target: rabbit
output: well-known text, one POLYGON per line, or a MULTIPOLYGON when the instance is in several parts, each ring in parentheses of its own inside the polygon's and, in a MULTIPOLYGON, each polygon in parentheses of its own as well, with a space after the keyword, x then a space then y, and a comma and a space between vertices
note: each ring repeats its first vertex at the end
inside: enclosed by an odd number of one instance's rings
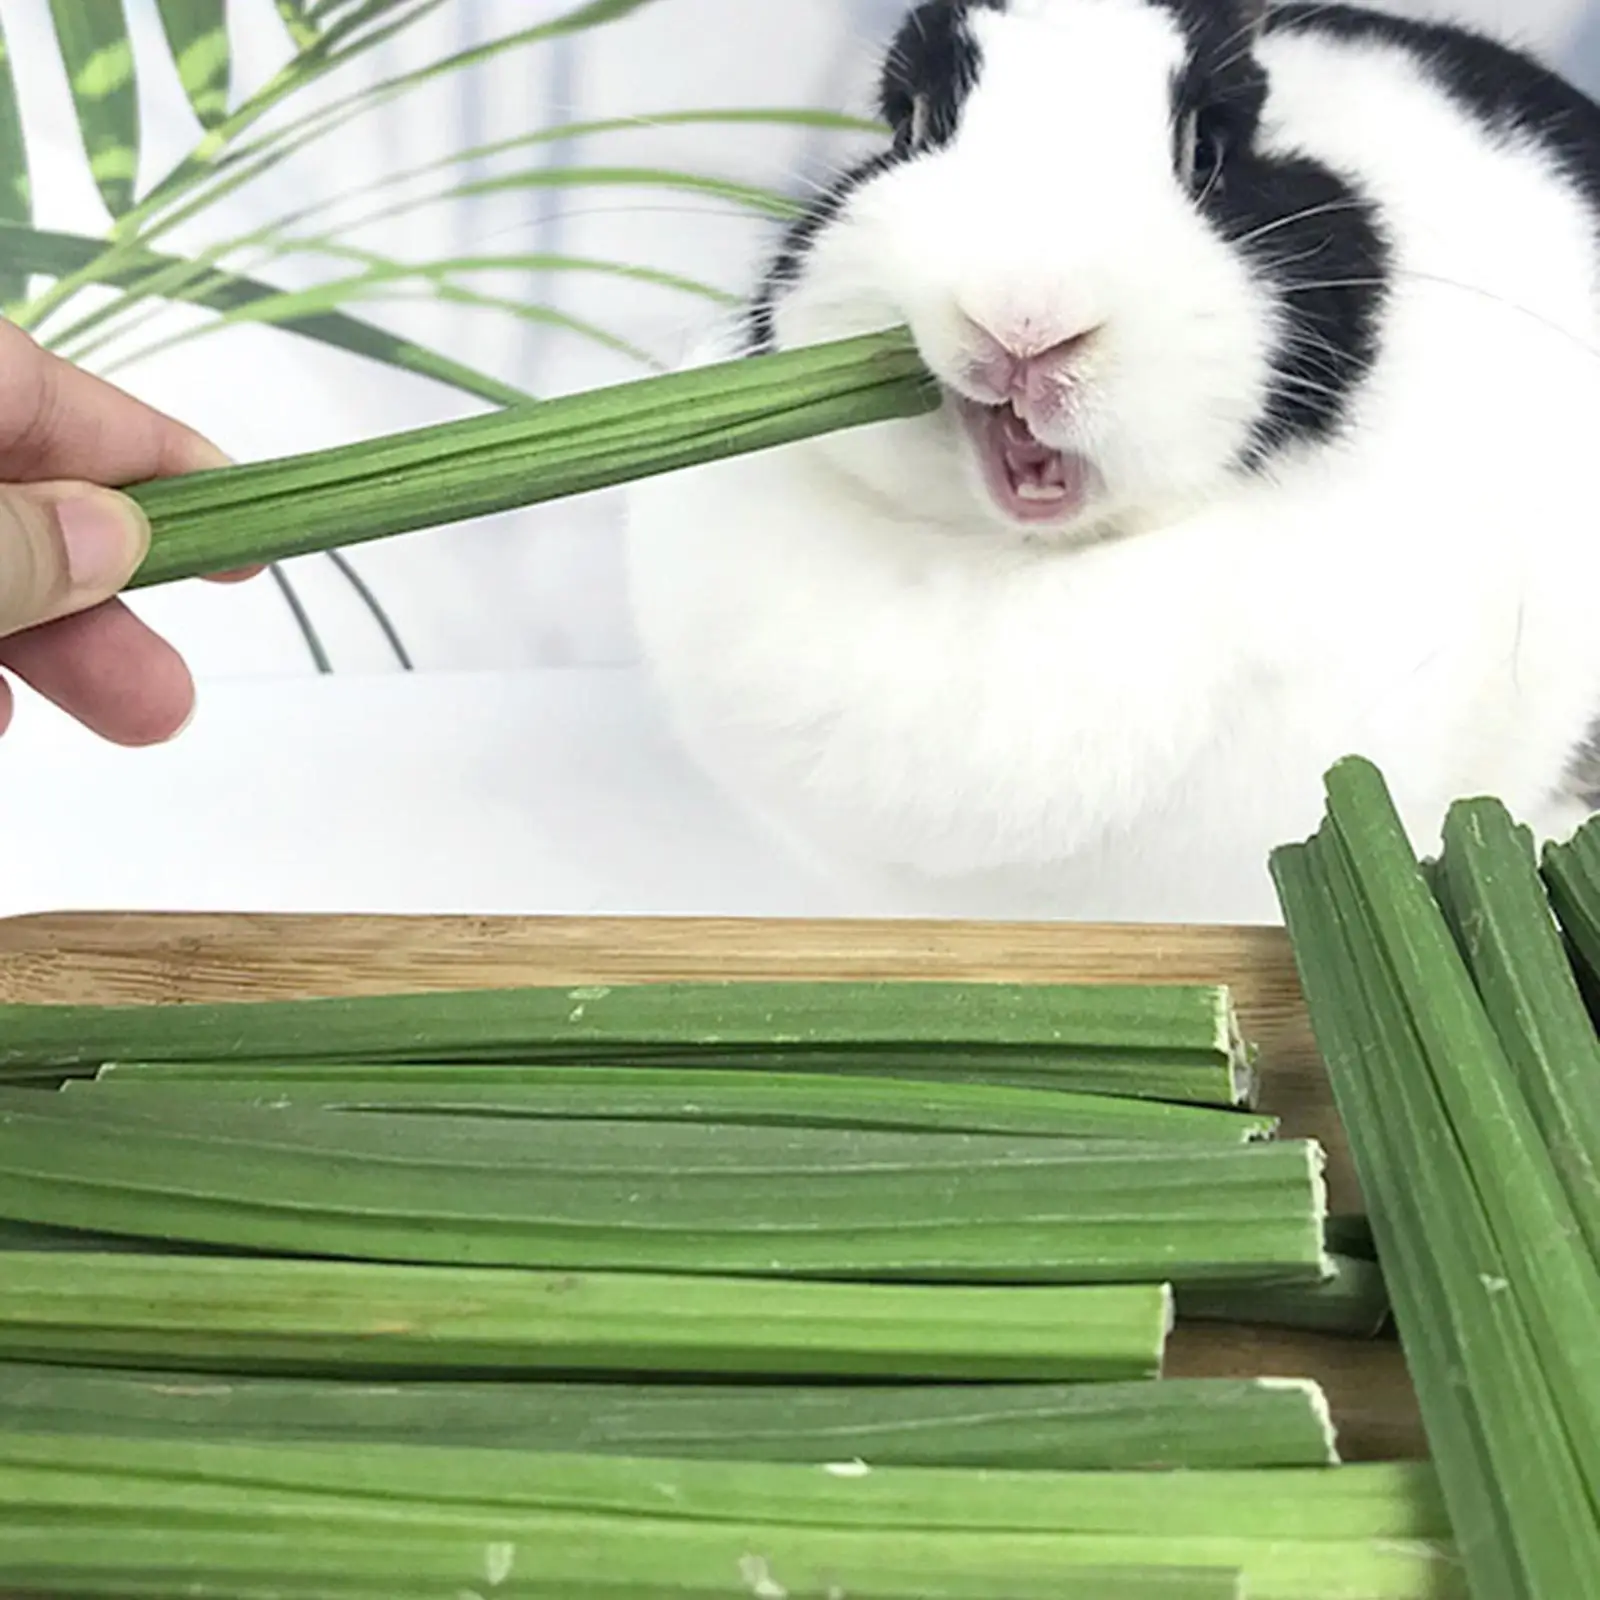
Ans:
POLYGON ((1352 753, 1380 764, 1417 849, 1432 850, 1453 798, 1497 794, 1542 838, 1566 835, 1600 805, 1600 155, 1600 108, 1530 57, 1469 30, 1349 6, 1233 0, 930 0, 911 9, 881 69, 882 144, 816 196, 775 248, 737 321, 692 351, 689 366, 907 326, 942 394, 937 410, 661 476, 628 493, 628 591, 647 677, 684 749, 749 818, 851 895, 890 915, 1158 923, 1279 923, 1269 853, 1318 826, 1326 769, 1352 753))

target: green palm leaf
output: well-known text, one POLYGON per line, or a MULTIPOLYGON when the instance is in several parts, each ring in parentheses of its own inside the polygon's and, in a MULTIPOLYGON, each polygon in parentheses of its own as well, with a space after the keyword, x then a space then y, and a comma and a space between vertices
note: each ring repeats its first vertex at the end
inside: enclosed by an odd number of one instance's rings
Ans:
POLYGON ((160 19, 183 89, 203 129, 217 127, 228 115, 231 90, 231 56, 226 15, 226 0, 158 0, 160 19))
MULTIPOLYGON (((410 11, 373 29, 345 48, 335 48, 356 29, 397 9, 395 0, 366 0, 215 128, 135 206, 120 215, 105 262, 92 264, 56 284, 17 313, 22 325, 35 329, 73 296, 100 281, 101 266, 121 266, 120 252, 145 245, 185 219, 202 211, 243 179, 198 195, 237 148, 237 141, 277 106, 363 52, 376 48, 437 8, 444 0, 424 0, 410 11)), ((335 122, 343 111, 373 108, 412 88, 515 49, 621 19, 656 0, 591 0, 558 17, 410 71, 336 101, 258 144, 279 143, 278 157, 258 163, 252 177, 289 152, 284 146, 307 121, 335 122)), ((51 0, 58 15, 74 16, 76 0, 51 0)), ((121 0, 103 0, 106 8, 116 4, 119 23, 121 0)), ((94 15, 100 17, 100 0, 95 0, 94 15)), ((127 55, 130 84, 132 57, 127 55)))
POLYGON ((312 0, 304 8, 309 19, 318 26, 327 26, 337 21, 341 14, 349 12, 359 5, 367 13, 381 13, 395 8, 405 0, 312 0))
MULTIPOLYGON (((420 263, 400 262, 330 240, 297 242, 296 253, 317 253, 362 263, 364 271, 303 289, 234 296, 232 306, 211 305, 220 313, 215 319, 118 358, 102 369, 109 373, 242 322, 293 327, 355 302, 397 298, 396 286, 427 290, 426 298, 493 310, 577 334, 655 369, 660 363, 648 352, 592 322, 554 308, 491 295, 461 286, 455 279, 484 272, 590 273, 672 290, 726 306, 738 304, 738 296, 694 278, 624 262, 550 254, 467 255, 420 263)), ((117 338, 115 332, 74 352, 73 359, 87 360, 117 338)))
POLYGON ((140 154, 140 121, 135 63, 122 0, 49 0, 59 49, 68 75, 82 141, 99 194, 113 217, 121 217, 133 207, 140 154))
POLYGON ((570 331, 652 369, 661 364, 644 349, 588 320, 548 306, 530 304, 463 288, 427 268, 395 264, 301 290, 276 293, 232 309, 204 327, 190 329, 99 367, 106 375, 228 326, 251 322, 285 326, 326 315, 336 306, 353 301, 416 301, 453 303, 496 312, 570 331))
POLYGON ((305 0, 276 0, 276 8, 290 38, 298 51, 305 51, 316 45, 320 38, 320 30, 310 15, 305 0))
MULTIPOLYGON (((416 88, 517 50, 620 20, 657 0, 590 0, 563 15, 449 55, 356 90, 275 129, 251 146, 228 148, 225 139, 203 147, 160 182, 140 209, 140 221, 155 221, 153 232, 165 231, 243 181, 237 177, 221 191, 202 195, 199 202, 156 220, 155 213, 164 205, 181 199, 244 158, 260 157, 248 176, 257 176, 316 138, 416 88)), ((443 0, 425 0, 410 14, 389 20, 397 0, 367 0, 350 16, 330 23, 315 54, 292 66, 231 118, 226 133, 240 136, 277 104, 335 68, 384 44, 436 8, 443 0), (349 35, 374 20, 385 25, 353 41, 349 35)))
MULTIPOLYGON (((25 139, 21 123, 14 77, 3 29, 0 29, 0 223, 26 224, 32 221, 32 194, 25 139)), ((0 269, 0 306, 23 299, 27 292, 30 273, 26 271, 0 269)))
MULTIPOLYGON (((451 152, 431 160, 392 172, 364 187, 361 194, 370 195, 449 168, 478 165, 500 156, 555 143, 566 143, 599 135, 686 126, 749 125, 811 129, 815 131, 885 135, 888 130, 881 122, 823 110, 781 107, 690 109, 602 118, 555 124, 511 137, 451 152)), ((205 197, 205 205, 262 175, 274 165, 364 115, 367 106, 348 108, 332 123, 318 122, 316 113, 293 125, 264 140, 241 147, 217 164, 217 175, 226 183, 205 197), (295 142, 285 147, 279 143, 280 134, 296 133, 295 142)), ((340 203, 341 197, 322 201, 278 218, 279 229, 340 203)), ((197 206, 163 222, 162 229, 190 219, 204 207, 197 206)))
MULTIPOLYGON (((748 125, 794 127, 844 133, 882 133, 882 124, 838 113, 808 108, 769 107, 680 110, 564 123, 458 151, 390 173, 363 187, 360 193, 366 198, 450 168, 476 165, 495 157, 573 139, 651 128, 699 125, 748 125)), ((119 277, 129 291, 69 326, 52 331, 52 344, 64 349, 107 324, 124 318, 151 296, 171 298, 181 284, 169 276, 146 284, 119 277)), ((352 198, 344 195, 295 209, 251 233, 214 244, 193 268, 197 273, 239 251, 266 245, 274 255, 285 253, 280 237, 290 229, 352 198)), ((785 216, 799 211, 794 202, 772 190, 724 187, 713 197, 745 204, 764 215, 785 216)), ((351 110, 337 124, 319 127, 287 151, 278 151, 258 167, 234 172, 227 183, 207 197, 212 200, 246 183, 286 154, 325 136, 362 113, 351 110)), ((461 197, 453 187, 410 200, 405 210, 461 197)), ((389 209, 365 215, 344 225, 349 231, 399 214, 389 209)), ((253 147, 247 147, 219 165, 219 173, 251 154, 253 147)), ((75 359, 99 346, 75 347, 75 359)), ((328 243, 326 235, 306 248, 321 249, 328 243)), ((706 285, 679 285, 704 294, 706 285)), ((555 185, 573 181, 547 177, 544 182, 555 185)), ((514 178, 497 180, 515 185, 514 178)))
POLYGON ((301 247, 365 262, 371 270, 370 276, 381 278, 408 277, 443 281, 457 275, 484 272, 519 272, 523 273, 584 272, 652 285, 730 306, 740 304, 740 296, 693 277, 632 263, 601 258, 542 253, 506 253, 464 255, 419 263, 395 262, 371 252, 362 251, 330 241, 304 241, 301 247))
MULTIPOLYGON (((564 14, 516 33, 475 46, 433 64, 445 72, 476 60, 484 60, 511 45, 583 31, 627 17, 656 0, 588 0, 564 14)), ((386 22, 385 38, 390 28, 410 26, 422 14, 435 9, 443 0, 409 0, 418 9, 414 15, 391 21, 391 17, 407 0, 362 0, 358 3, 313 8, 311 15, 324 23, 328 43, 342 45, 370 23, 386 22)), ((351 56, 378 41, 373 35, 351 43, 342 54, 351 56)))
MULTIPOLYGON (((832 112, 805 108, 770 107, 672 111, 563 123, 458 151, 390 173, 361 188, 361 197, 371 197, 447 169, 474 166, 503 155, 565 141, 650 128, 704 125, 749 125, 805 128, 845 133, 884 132, 879 123, 832 112)), ((206 205, 243 186, 285 158, 363 114, 360 108, 346 112, 336 123, 317 126, 287 148, 277 147, 255 166, 244 165, 261 147, 248 145, 218 164, 218 173, 227 179, 205 196, 206 205)), ((247 234, 215 245, 206 255, 209 262, 260 244, 353 198, 341 195, 296 209, 247 234)), ((749 204, 757 211, 776 217, 798 213, 795 203, 773 190, 723 186, 714 197, 749 204)), ((131 309, 141 298, 136 291, 54 334, 61 341, 73 340, 131 309)), ((409 201, 405 209, 461 198, 462 191, 449 187, 409 201)), ((344 225, 347 232, 403 213, 391 209, 368 213, 344 225)), ((577 179, 535 176, 525 181, 560 186, 577 179)), ((189 221, 205 207, 196 204, 170 221, 189 221)), ((150 293, 165 293, 164 283, 151 286, 150 293)), ((515 186, 514 176, 494 181, 515 186)), ((694 187, 694 175, 681 175, 694 187)))
MULTIPOLYGON (((411 371, 500 406, 530 399, 526 393, 441 354, 336 310, 275 318, 276 325, 298 335, 399 369, 411 371)), ((97 261, 104 248, 101 240, 0 222, 0 274, 60 276, 97 261)), ((225 314, 283 294, 277 286, 200 265, 169 297, 225 314)), ((131 254, 118 270, 130 279, 142 279, 174 267, 197 266, 178 257, 142 251, 131 254)), ((120 278, 113 273, 103 280, 114 287, 120 278)))
POLYGON ((343 4, 327 9, 313 7, 309 15, 325 29, 325 41, 330 47, 345 46, 354 34, 371 25, 384 24, 386 33, 410 25, 424 15, 438 8, 446 0, 346 0, 343 4), (414 7, 410 15, 395 20, 392 15, 407 5, 414 7))
MULTIPOLYGON (((383 206, 343 222, 342 231, 351 232, 410 214, 429 205, 530 188, 631 188, 659 190, 727 203, 751 214, 785 221, 799 212, 795 203, 774 190, 691 172, 659 168, 574 166, 555 168, 535 168, 502 176, 464 183, 383 206)), ((213 245, 194 262, 172 257, 170 266, 143 277, 121 280, 129 285, 117 300, 101 305, 68 326, 51 330, 50 345, 80 361, 93 347, 83 345, 82 340, 151 297, 180 298, 188 281, 226 256, 254 247, 269 246, 282 253, 278 232, 284 225, 302 220, 325 207, 317 205, 291 214, 251 233, 213 245)), ((126 249, 120 249, 110 263, 120 268, 126 261, 126 249)), ((107 281, 102 270, 96 281, 107 281)))

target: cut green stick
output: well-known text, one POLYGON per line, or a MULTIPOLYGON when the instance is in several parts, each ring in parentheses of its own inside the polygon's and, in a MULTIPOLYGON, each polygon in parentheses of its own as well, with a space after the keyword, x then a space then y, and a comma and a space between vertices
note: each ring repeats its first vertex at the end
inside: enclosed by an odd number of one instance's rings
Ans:
POLYGON ((137 1096, 0 1091, 0 1215, 35 1224, 268 1252, 430 1263, 954 1282, 1224 1282, 1325 1277, 1323 1152, 1310 1141, 1215 1147, 699 1124, 510 1121, 286 1109, 207 1101, 182 1087, 137 1096))
POLYGON ((1126 1470, 1314 1467, 1336 1464, 1337 1450, 1326 1398, 1315 1383, 1290 1380, 1171 1380, 1128 1383, 827 1385, 424 1382, 390 1383, 229 1377, 183 1372, 149 1374, 0 1361, 0 1433, 60 1432, 249 1441, 387 1442, 534 1451, 734 1460, 1042 1470, 1126 1470))
MULTIPOLYGON (((1378 1085, 1390 1108, 1377 1114, 1376 1137, 1396 1176, 1385 1206, 1394 1277, 1405 1274, 1428 1299, 1430 1316, 1407 1351, 1415 1375, 1420 1346, 1435 1369, 1429 1379, 1450 1386, 1467 1402, 1460 1468, 1479 1463, 1459 1517, 1473 1522, 1474 1582, 1487 1593, 1566 1593, 1597 1552, 1595 1523, 1560 1381, 1543 1363, 1533 1316, 1517 1295, 1511 1256, 1527 1249, 1528 1240, 1499 1236, 1472 1163, 1395 966, 1351 863, 1351 852, 1334 833, 1327 849, 1327 879, 1344 920, 1368 1011, 1394 1030, 1388 1036, 1403 1047, 1386 1061, 1369 1057, 1369 1069, 1394 1075, 1378 1085), (1511 1576, 1499 1570, 1511 1560, 1511 1576)), ((1459 1062, 1447 1057, 1444 1070, 1459 1069, 1459 1062)), ((1452 982, 1466 976, 1455 967, 1452 982)))
POLYGON ((1483 1172, 1460 1132, 1472 1109, 1453 1117, 1437 1078, 1480 1066, 1509 1082, 1509 1064, 1483 1063, 1482 1029, 1444 1044, 1442 1063, 1427 1046, 1438 1042, 1440 1010, 1470 1019, 1476 996, 1430 897, 1420 909, 1435 920, 1427 954, 1443 950, 1446 959, 1431 963, 1414 945, 1384 937, 1394 926, 1394 904, 1427 889, 1402 833, 1390 807, 1366 785, 1351 798, 1330 781, 1330 812, 1347 811, 1352 798, 1370 824, 1376 798, 1379 850, 1357 825, 1347 835, 1329 826, 1308 845, 1276 851, 1273 864, 1312 1018, 1350 1137, 1415 1384, 1476 1596, 1553 1598, 1579 1592, 1600 1564, 1600 1533, 1569 1427, 1568 1397, 1545 1370, 1511 1256, 1550 1248, 1551 1240, 1511 1229, 1501 1239, 1482 1192, 1505 1180, 1496 1154, 1483 1172), (1386 900, 1389 916, 1377 920, 1371 902, 1386 900))
MULTIPOLYGON (((1253 1078, 1239 1097, 1225 1085, 1239 1081, 1209 1065, 1202 1068, 1193 1056, 1176 1052, 1075 1050, 1069 1055, 1004 1044, 963 1047, 854 1046, 722 1050, 703 1046, 581 1049, 539 1046, 531 1050, 480 1051, 481 1059, 388 1061, 358 1058, 322 1063, 240 1060, 233 1069, 246 1077, 269 1071, 277 1081, 288 1081, 303 1072, 309 1081, 330 1070, 362 1074, 368 1082, 387 1081, 388 1074, 436 1082, 457 1071, 465 1080, 482 1079, 498 1068, 514 1076, 541 1068, 658 1071, 703 1070, 805 1076, 816 1082, 815 1094, 826 1095, 823 1085, 856 1078, 1027 1089, 1100 1098, 1134 1099, 1145 1104, 1188 1104, 1199 1109, 1240 1111, 1255 1092, 1253 1078)), ((0 1065, 0 1082, 52 1088, 128 1063, 112 1059, 66 1067, 0 1065)), ((187 1077, 190 1067, 227 1069, 227 1063, 179 1061, 140 1063, 174 1077, 187 1077)))
POLYGON ((1227 989, 1211 986, 960 983, 726 982, 564 987, 205 1005, 101 1007, 0 1006, 0 1071, 84 1067, 119 1061, 451 1061, 565 1065, 781 1066, 786 1071, 837 1071, 1049 1084, 1062 1089, 1228 1106, 1246 1103, 1252 1088, 1250 1063, 1227 989))
MULTIPOLYGON (((1325 831, 1303 846, 1280 848, 1271 861, 1314 1029, 1346 1128, 1384 1264, 1393 1274, 1396 1317, 1431 1445, 1476 1599, 1536 1600, 1539 1552, 1531 1574, 1517 1545, 1513 1515, 1534 1516, 1532 1501, 1517 1505, 1519 1494, 1546 1489, 1558 1508, 1578 1477, 1542 1374, 1524 1377, 1537 1357, 1511 1298, 1486 1295, 1458 1327, 1451 1298, 1449 1270, 1459 1295, 1468 1274, 1499 1258, 1427 1070, 1424 1054, 1347 874, 1334 875, 1333 847, 1325 831), (1493 1439, 1513 1449, 1504 1430, 1519 1403, 1536 1445, 1553 1428, 1557 1458, 1536 1460, 1531 1482, 1519 1478, 1502 1491, 1495 1481, 1493 1439), (1503 1392, 1487 1386, 1498 1354, 1517 1386, 1503 1392)), ((1570 1556, 1560 1543, 1546 1544, 1544 1581, 1557 1580, 1585 1555, 1581 1532, 1570 1556)))
POLYGON ((1124 1381, 1158 1376, 1171 1316, 1171 1292, 1159 1285, 1003 1289, 809 1283, 633 1274, 566 1273, 227 1257, 25 1251, 0 1257, 0 1358, 82 1365, 316 1376, 676 1375, 691 1380, 740 1377, 1035 1382, 1124 1381))
POLYGON ((769 1590, 811 1592, 830 1566, 835 1587, 854 1569, 848 1592, 874 1592, 873 1558, 913 1562, 926 1588, 889 1587, 888 1594, 1045 1594, 1041 1582, 1089 1568, 1235 1569, 1244 1572, 1251 1595, 1379 1600, 1461 1594, 1446 1521, 1431 1472, 1416 1465, 1289 1472, 1146 1474, 999 1473, 871 1467, 847 1461, 827 1467, 446 1451, 421 1447, 248 1445, 11 1434, 0 1441, 0 1499, 18 1515, 63 1527, 121 1511, 124 1526, 165 1527, 179 1537, 259 1528, 270 1514, 302 1540, 389 1536, 398 1542, 465 1540, 512 1549, 509 1578, 520 1568, 547 1582, 586 1533, 592 1565, 573 1580, 638 1577, 634 1559, 650 1549, 661 1573, 723 1593, 704 1563, 711 1549, 723 1551, 722 1585, 742 1570, 739 1556, 756 1555, 769 1590), (933 1563, 940 1555, 973 1587, 952 1589, 933 1563))
POLYGON ((1600 983, 1600 819, 1592 819, 1579 828, 1569 841, 1546 843, 1542 858, 1542 870, 1554 909, 1591 988, 1600 983))
POLYGON ((963 1132, 1235 1145, 1271 1138, 1279 1125, 1274 1117, 1207 1107, 973 1082, 835 1075, 822 1085, 815 1074, 664 1066, 649 1068, 302 1063, 252 1068, 229 1062, 109 1063, 92 1080, 70 1079, 71 1092, 141 1093, 153 1087, 186 1084, 210 1100, 230 1099, 358 1112, 406 1112, 503 1118, 747 1124, 911 1132, 963 1132))
POLYGON ((1330 823, 1421 1042, 1431 1075, 1481 1197, 1490 1227, 1504 1254, 1509 1275, 1544 1363, 1559 1388, 1590 1490, 1600 1504, 1600 1369, 1593 1360, 1595 1330, 1600 1328, 1600 1262, 1585 1248, 1574 1211, 1536 1117, 1489 1020, 1462 957, 1420 870, 1381 775, 1370 763, 1351 760, 1332 768, 1327 780, 1330 823))
MULTIPOLYGON (((493 1540, 402 1532, 324 1534, 246 1516, 219 1530, 183 1518, 134 1528, 122 1517, 90 1514, 70 1516, 71 1550, 61 1528, 0 1528, 0 1572, 35 1598, 169 1600, 176 1593, 212 1600, 437 1600, 437 1596, 492 1593, 500 1600, 739 1600, 775 1594, 774 1562, 781 1564, 785 1600, 836 1600, 843 1577, 852 1600, 1259 1600, 1237 1570, 1095 1566, 1082 1554, 1083 1542, 1052 1541, 1047 1551, 1029 1553, 1028 1570, 1013 1580, 1002 1538, 896 1534, 891 1540, 870 1535, 685 1525, 668 1530, 580 1518, 544 1519, 535 1530, 518 1525, 515 1538, 493 1540), (537 1560, 537 1567, 503 1570, 507 1551, 537 1560)), ((1363 1591, 1362 1599, 1394 1600, 1395 1591, 1363 1591)))
POLYGON ((832 432, 928 413, 943 402, 904 329, 824 345, 724 362, 281 460, 231 467, 133 486, 154 528, 151 548, 132 585, 145 586, 323 551, 561 498, 832 432))
MULTIPOLYGON (((1324 1282, 1185 1283, 1176 1300, 1179 1321, 1231 1322, 1240 1325, 1285 1328, 1369 1339, 1383 1336, 1390 1324, 1390 1303, 1381 1271, 1371 1260, 1333 1256, 1328 1259, 1333 1276, 1324 1282)), ((0 1250, 30 1250, 169 1253, 175 1250, 208 1254, 227 1253, 225 1248, 112 1236, 67 1229, 0 1223, 0 1250)))
POLYGON ((97 1481, 108 1507, 120 1498, 112 1479, 149 1505, 180 1509, 180 1497, 197 1490, 189 1508, 201 1512, 208 1491, 221 1512, 247 1495, 324 1498, 330 1514, 367 1500, 401 1518, 410 1504, 474 1519, 501 1510, 634 1516, 660 1521, 768 1523, 880 1530, 940 1526, 961 1530, 1136 1535, 1156 1531, 1175 1538, 1223 1537, 1341 1543, 1372 1539, 1448 1541, 1452 1532, 1434 1471, 1425 1463, 1364 1464, 1339 1468, 1192 1472, 1053 1472, 878 1466, 853 1458, 836 1458, 819 1465, 549 1452, 518 1453, 411 1443, 249 1442, 6 1431, 0 1437, 0 1503, 18 1508, 24 1486, 43 1510, 56 1481, 63 1501, 97 1481))
POLYGON ((1214 1321, 1274 1327, 1371 1339, 1379 1337, 1389 1326, 1391 1307, 1382 1271, 1376 1263, 1358 1258, 1333 1256, 1331 1277, 1320 1283, 1257 1283, 1234 1286, 1183 1284, 1177 1292, 1177 1314, 1181 1321, 1214 1321))
POLYGON ((1499 801, 1462 801, 1450 809, 1444 828, 1444 850, 1437 868, 1441 902, 1507 1058, 1516 1073, 1593 1257, 1600 1261, 1600 1044, 1554 922, 1537 866, 1531 832, 1517 825, 1499 801))

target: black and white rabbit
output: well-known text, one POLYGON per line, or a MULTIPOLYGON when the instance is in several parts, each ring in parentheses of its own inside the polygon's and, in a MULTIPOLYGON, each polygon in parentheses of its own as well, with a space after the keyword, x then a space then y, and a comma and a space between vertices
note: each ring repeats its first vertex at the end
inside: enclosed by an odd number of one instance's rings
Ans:
POLYGON ((696 354, 704 361, 908 324, 947 398, 939 412, 657 479, 631 492, 629 553, 633 605, 650 671, 690 752, 750 813, 842 874, 896 885, 904 910, 1085 919, 1276 920, 1267 853, 1316 826, 1325 767, 1352 752, 1380 763, 1420 848, 1430 848, 1452 797, 1494 792, 1544 835, 1569 831, 1600 788, 1600 109, 1530 59, 1472 33, 1345 6, 1234 0, 932 0, 911 12, 885 62, 881 98, 893 145, 837 181, 782 244, 740 330, 696 354))

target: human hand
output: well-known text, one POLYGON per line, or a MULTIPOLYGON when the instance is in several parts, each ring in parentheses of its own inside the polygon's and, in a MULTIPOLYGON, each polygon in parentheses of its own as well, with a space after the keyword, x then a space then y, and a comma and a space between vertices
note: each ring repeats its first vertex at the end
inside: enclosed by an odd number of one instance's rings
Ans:
MULTIPOLYGON (((0 666, 101 736, 129 747, 163 742, 182 730, 194 710, 194 682, 179 654, 115 598, 145 558, 149 526, 134 502, 108 487, 228 465, 225 455, 197 433, 43 349, 21 330, 0 320, 0 666)), ((11 689, 0 675, 0 734, 14 711, 11 689)), ((227 574, 217 581, 235 581, 254 572, 227 574)))

